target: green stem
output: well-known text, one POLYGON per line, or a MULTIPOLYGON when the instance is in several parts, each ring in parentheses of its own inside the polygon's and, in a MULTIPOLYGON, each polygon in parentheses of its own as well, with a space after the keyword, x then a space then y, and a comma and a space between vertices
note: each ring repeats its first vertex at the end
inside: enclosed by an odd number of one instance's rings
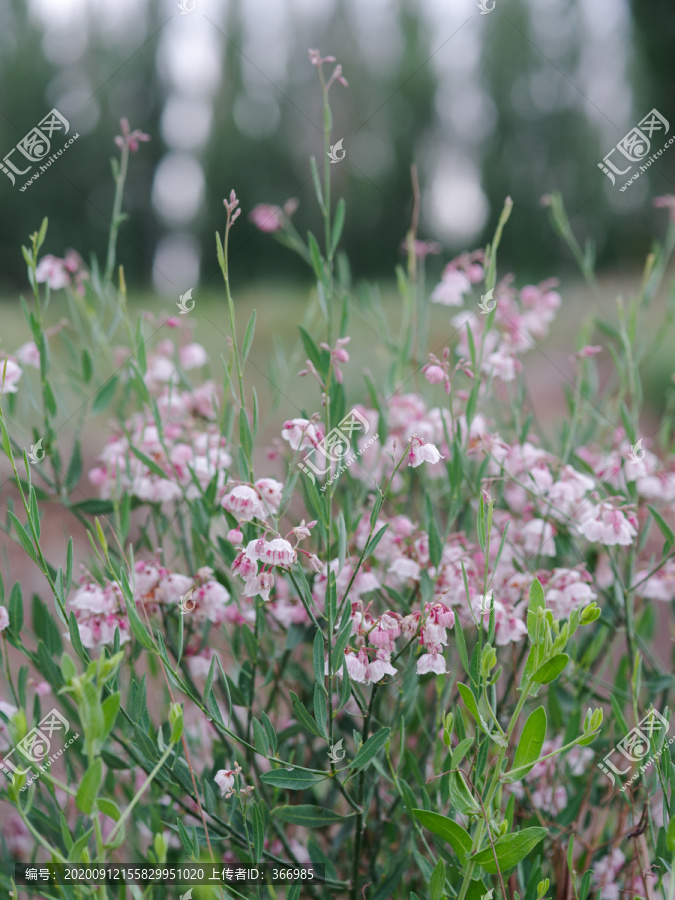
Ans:
POLYGON ((105 275, 104 278, 107 283, 111 281, 115 263, 117 238, 119 230, 119 223, 122 207, 124 187, 127 174, 129 155, 129 148, 124 144, 121 152, 120 167, 116 182, 113 212, 108 245, 105 275))
POLYGON ((112 844, 119 831, 121 830, 124 823, 131 813, 145 791, 154 779, 170 755, 174 750, 174 745, 170 744, 166 749, 160 758, 157 764, 133 798, 114 827, 108 839, 108 843, 112 844))

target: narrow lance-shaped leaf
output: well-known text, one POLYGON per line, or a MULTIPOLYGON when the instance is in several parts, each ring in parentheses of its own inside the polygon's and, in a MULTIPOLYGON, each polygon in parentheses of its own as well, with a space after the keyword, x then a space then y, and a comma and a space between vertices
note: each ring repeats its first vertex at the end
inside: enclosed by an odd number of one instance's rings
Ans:
POLYGON ((547 719, 544 707, 540 706, 531 713, 524 726, 515 754, 512 768, 515 770, 522 769, 511 777, 507 774, 505 780, 509 782, 519 781, 530 771, 539 758, 546 737, 547 719))

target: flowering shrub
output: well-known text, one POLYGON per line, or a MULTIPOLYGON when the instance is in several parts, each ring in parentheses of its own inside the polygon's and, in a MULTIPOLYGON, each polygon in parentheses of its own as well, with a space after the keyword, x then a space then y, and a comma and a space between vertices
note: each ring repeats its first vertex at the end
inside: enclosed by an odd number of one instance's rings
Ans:
MULTIPOLYGON (((569 416, 546 441, 526 409, 522 359, 548 331, 562 302, 556 280, 517 287, 513 275, 497 276, 497 250, 513 204, 507 199, 492 244, 451 261, 428 298, 423 290, 423 259, 440 248, 418 239, 414 222, 406 239, 407 267, 397 271, 402 307, 400 340, 384 341, 392 352, 386 382, 349 397, 342 376, 350 361, 348 328, 355 305, 344 266, 335 266, 346 205, 330 206, 330 159, 311 168, 326 240, 302 239, 290 221, 296 203, 254 208, 250 219, 304 257, 314 273, 325 330, 316 337, 300 329, 308 361, 300 374, 318 382, 314 408, 278 425, 275 449, 262 453, 257 396, 243 376, 255 329, 255 313, 241 334, 231 291, 227 239, 241 211, 234 190, 225 202, 225 231, 216 238, 233 347, 222 371, 192 339, 186 319, 130 315, 122 268, 115 274, 116 240, 129 157, 149 137, 123 121, 113 220, 105 273, 70 250, 63 259, 42 255, 47 221, 24 250, 33 302, 22 304, 32 340, 3 358, 0 427, 18 501, 9 500, 4 530, 41 573, 43 588, 27 616, 22 584, 3 585, 0 611, 5 677, 0 712, 4 862, 173 863, 190 861, 316 869, 316 882, 288 887, 286 897, 469 898, 619 897, 619 893, 671 897, 675 829, 670 826, 675 772, 668 750, 670 676, 653 645, 675 595, 675 471, 669 438, 642 449, 640 366, 650 349, 638 323, 655 300, 675 244, 675 223, 648 262, 639 295, 580 341, 568 394, 569 416), (57 424, 62 402, 50 346, 63 340, 83 409, 114 418, 107 434, 96 433, 98 459, 85 475, 78 441, 66 462, 57 424), (92 554, 76 560, 73 539, 56 551, 40 538, 46 522, 65 511, 88 527, 92 554), (37 386, 43 423, 29 454, 12 425, 27 381, 37 386), (428 303, 456 308, 446 346, 429 345, 428 303), (615 364, 598 388, 598 352, 615 364), (48 328, 47 311, 56 306, 71 318, 48 328)), ((338 65, 327 82, 322 68, 335 60, 310 51, 323 91, 326 155, 330 147, 330 87, 347 84, 338 65)), ((560 197, 545 201, 592 285, 594 276, 567 225, 560 197)), ((69 896, 113 896, 104 885, 71 886, 69 896)), ((199 892, 243 896, 229 884, 199 892)), ((173 887, 147 887, 147 896, 167 896, 173 887)), ((273 896, 272 887, 257 885, 256 897, 273 896)), ((7 864, 0 879, 16 892, 7 864)), ((375 302, 360 314, 378 316, 375 302)))

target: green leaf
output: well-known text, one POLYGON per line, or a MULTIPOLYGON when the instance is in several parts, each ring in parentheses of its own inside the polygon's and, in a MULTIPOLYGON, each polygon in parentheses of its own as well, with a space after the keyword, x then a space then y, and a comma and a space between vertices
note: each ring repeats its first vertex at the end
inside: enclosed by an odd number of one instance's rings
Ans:
POLYGON ((488 733, 488 728, 487 724, 481 715, 479 711, 477 703, 472 691, 468 686, 462 683, 458 683, 457 685, 459 692, 466 707, 472 715, 481 729, 485 732, 488 733))
POLYGON ((323 282, 325 275, 322 257, 319 245, 316 238, 312 232, 308 232, 308 244, 310 252, 311 264, 318 282, 323 282))
POLYGON ((313 646, 313 665, 316 684, 321 685, 321 689, 326 693, 324 684, 325 680, 324 642, 322 633, 317 628, 313 646))
MULTIPOLYGON (((68 853, 68 862, 80 862, 83 852, 87 846, 94 830, 93 827, 89 829, 73 844, 68 853)), ((87 857, 89 860, 91 857, 87 857)))
POLYGON ((78 485, 82 472, 82 461, 80 443, 76 439, 70 461, 65 483, 67 491, 71 491, 78 485))
POLYGON ((302 326, 298 326, 302 342, 305 350, 310 360, 320 373, 323 374, 323 367, 321 355, 319 349, 310 335, 302 326))
POLYGON ((70 510, 93 515, 107 515, 114 512, 114 505, 112 501, 98 498, 91 498, 71 505, 70 510))
POLYGON ((519 769, 523 766, 528 767, 514 774, 513 778, 509 778, 507 773, 505 780, 510 783, 521 780, 532 768, 539 758, 546 735, 547 723, 547 717, 544 707, 540 706, 531 713, 524 726, 515 754, 512 769, 519 769))
MULTIPOLYGON (((499 867, 502 872, 511 868, 516 865, 528 855, 531 851, 548 833, 547 828, 532 827, 513 834, 506 835, 495 842, 494 849, 499 867)), ((471 858, 476 863, 480 865, 490 874, 497 874, 497 869, 492 847, 488 846, 471 858)))
POLYGON ((675 547, 675 533, 657 510, 652 506, 648 504, 648 508, 654 519, 658 527, 668 544, 675 547))
POLYGON ((451 768, 456 769, 460 764, 473 743, 474 738, 468 737, 459 742, 459 743, 452 753, 451 760, 451 768))
POLYGON ((8 510, 7 515, 14 528, 22 546, 33 562, 37 563, 37 555, 33 544, 25 528, 19 521, 14 513, 8 510))
POLYGON ((334 810, 312 805, 278 806, 271 815, 287 824, 310 828, 324 827, 345 822, 350 817, 337 814, 334 810))
POLYGON ((98 809, 103 815, 107 816, 117 822, 121 817, 121 811, 116 803, 109 799, 101 797, 97 799, 96 805, 98 809))
POLYGON ((439 859, 432 873, 430 881, 430 900, 441 900, 444 894, 444 891, 446 875, 445 864, 442 858, 439 859))
POLYGON ((389 526, 388 522, 387 524, 383 525, 372 538, 368 544, 364 553, 364 559, 372 554, 383 537, 389 526))
POLYGON ((76 794, 76 806, 84 814, 90 814, 93 808, 102 778, 103 770, 103 763, 101 757, 96 757, 85 773, 76 794))
POLYGON ((449 818, 438 813, 420 809, 413 809, 413 813, 420 823, 431 832, 444 840, 449 844, 462 863, 464 862, 465 854, 471 853, 472 843, 470 835, 463 827, 449 818))
POLYGON ((116 391, 118 379, 113 375, 98 391, 94 398, 92 406, 92 414, 97 415, 106 409, 111 402, 116 391))
POLYGON ((253 310, 246 328, 242 346, 242 355, 246 360, 252 344, 255 328, 257 314, 255 309, 253 310))
POLYGON ((574 872, 573 861, 574 839, 574 835, 570 835, 570 840, 568 846, 567 859, 568 869, 571 876, 574 872))
POLYGON ((392 728, 386 727, 381 729, 373 735, 363 744, 350 764, 348 768, 353 769, 358 769, 367 766, 374 758, 387 741, 392 728))
POLYGON ((257 719, 253 718, 254 745, 258 754, 266 758, 269 754, 269 743, 267 734, 263 727, 257 719))
POLYGON ((93 369, 91 356, 87 350, 83 349, 81 353, 81 364, 83 381, 88 384, 91 379, 93 369))
POLYGON ((554 656, 536 669, 532 676, 533 681, 544 684, 547 684, 553 681, 560 675, 567 665, 570 658, 567 654, 562 653, 554 656))
POLYGON ((321 684, 315 684, 314 695, 314 711, 316 721, 323 736, 327 738, 328 733, 327 726, 327 719, 326 694, 321 684))
POLYGON ((141 620, 136 609, 136 605, 125 596, 124 598, 131 631, 139 642, 145 649, 154 650, 154 645, 152 640, 141 620))
POLYGON ((271 722, 267 715, 264 711, 261 713, 262 723, 266 733, 272 750, 272 755, 276 755, 277 743, 277 737, 271 722))
POLYGON ((264 832, 265 832, 263 820, 257 803, 254 801, 252 808, 253 830, 253 841, 255 862, 259 863, 262 858, 264 839, 264 832))
POLYGON ((316 723, 302 702, 295 693, 291 691, 290 694, 292 702, 292 706, 295 716, 300 724, 310 733, 320 737, 324 736, 316 723))
POLYGON ((537 639, 537 623, 539 619, 536 611, 540 609, 545 610, 545 595, 541 584, 539 580, 535 578, 530 588, 527 618, 527 622, 528 636, 533 644, 543 643, 544 637, 542 632, 537 639))
POLYGON ((103 719, 103 727, 104 729, 102 739, 105 739, 110 733, 112 729, 120 707, 121 697, 120 692, 115 692, 107 697, 102 703, 103 719))
POLYGON ((11 589, 8 606, 9 619, 10 621, 9 628, 15 635, 19 635, 23 626, 23 604, 21 586, 19 582, 15 582, 11 589))
POLYGON ((239 418, 239 434, 241 446, 246 458, 250 463, 253 444, 253 440, 247 413, 244 408, 241 408, 239 418))
POLYGON ((455 619, 454 631, 459 655, 463 667, 467 674, 469 674, 469 663, 464 636, 461 626, 457 617, 455 619))
POLYGON ((260 774, 260 778, 263 783, 276 787, 291 790, 301 790, 310 788, 324 780, 325 776, 302 770, 293 770, 289 771, 284 768, 280 768, 260 774))
POLYGON ((332 241, 330 251, 331 259, 334 255, 340 240, 344 224, 346 207, 344 199, 340 198, 337 205, 333 225, 332 241))
POLYGON ((130 444, 130 449, 134 454, 149 470, 162 479, 168 479, 167 473, 153 460, 132 444, 130 444))

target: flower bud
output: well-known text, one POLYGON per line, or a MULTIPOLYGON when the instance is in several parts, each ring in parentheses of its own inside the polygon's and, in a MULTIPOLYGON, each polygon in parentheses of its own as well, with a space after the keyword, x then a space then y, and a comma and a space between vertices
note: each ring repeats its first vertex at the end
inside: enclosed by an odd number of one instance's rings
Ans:
POLYGON ((173 744, 177 743, 181 738, 183 731, 183 711, 181 705, 177 703, 173 703, 169 713, 169 720, 171 727, 170 743, 173 744))
POLYGON ((163 833, 159 832, 154 835, 153 844, 158 863, 162 864, 166 862, 168 847, 168 842, 163 833))
POLYGON ((490 644, 486 644, 482 651, 481 664, 481 673, 483 677, 487 677, 497 663, 497 657, 495 649, 490 644))
POLYGON ((547 878, 538 883, 537 888, 537 900, 542 900, 545 896, 548 891, 550 884, 550 880, 547 878))
POLYGON ((602 614, 600 609, 594 601, 589 606, 585 607, 581 613, 580 619, 581 625, 588 625, 595 621, 602 614))

